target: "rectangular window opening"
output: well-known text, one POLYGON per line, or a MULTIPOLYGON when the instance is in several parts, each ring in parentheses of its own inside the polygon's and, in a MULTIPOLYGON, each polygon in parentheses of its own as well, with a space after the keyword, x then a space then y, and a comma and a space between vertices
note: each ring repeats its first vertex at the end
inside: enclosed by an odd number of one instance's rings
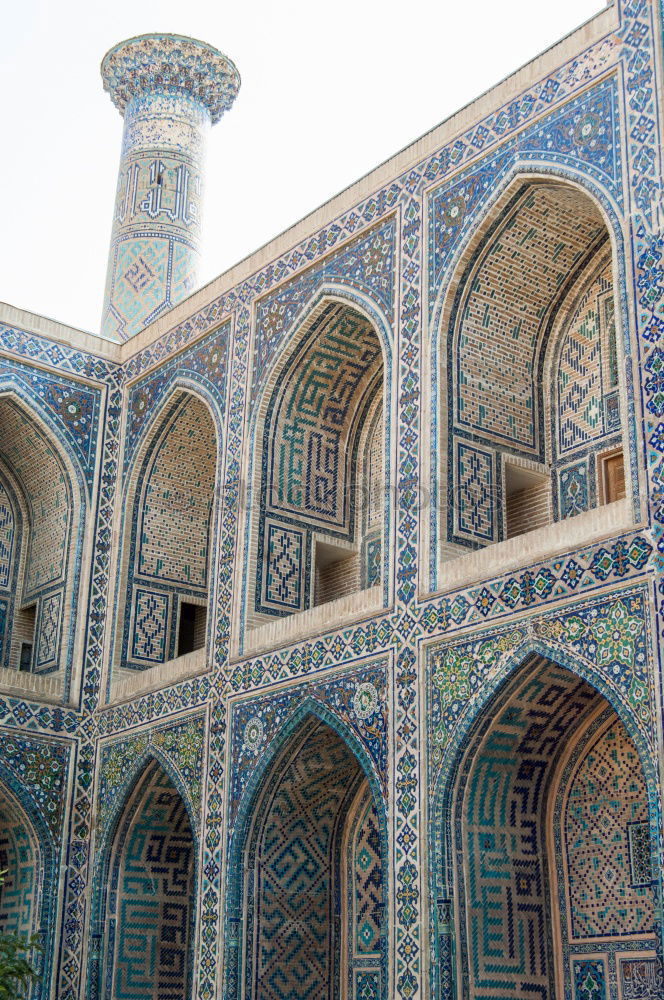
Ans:
POLYGON ((35 604, 19 609, 15 619, 14 633, 19 645, 18 669, 22 672, 30 672, 32 668, 33 650, 35 638, 37 608, 35 604))
POLYGON ((600 478, 603 503, 607 504, 626 498, 626 486, 624 460, 622 450, 600 456, 600 478))
POLYGON ((207 614, 207 606, 181 601, 179 619, 176 656, 181 656, 204 647, 206 636, 207 614))
POLYGON ((552 519, 550 477, 537 471, 506 463, 505 468, 505 537, 509 539, 550 524, 552 519))
POLYGON ((318 606, 357 592, 361 589, 360 568, 360 556, 346 548, 325 542, 316 541, 315 548, 315 598, 314 605, 318 606))

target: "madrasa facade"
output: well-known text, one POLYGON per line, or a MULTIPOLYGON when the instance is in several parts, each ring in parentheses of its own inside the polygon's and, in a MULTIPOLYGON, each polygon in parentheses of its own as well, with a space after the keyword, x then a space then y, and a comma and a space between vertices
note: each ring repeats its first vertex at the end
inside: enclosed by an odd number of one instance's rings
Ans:
POLYGON ((102 83, 125 120, 102 325, 95 336, 6 305, 0 311, 0 788, 0 931, 41 935, 39 1000, 662 1000, 662 601, 664 597, 664 238, 662 134, 662 14, 655 0, 616 0, 579 29, 206 287, 195 290, 207 131, 231 108, 240 83, 234 63, 207 43, 159 33, 123 41, 103 58, 102 83))

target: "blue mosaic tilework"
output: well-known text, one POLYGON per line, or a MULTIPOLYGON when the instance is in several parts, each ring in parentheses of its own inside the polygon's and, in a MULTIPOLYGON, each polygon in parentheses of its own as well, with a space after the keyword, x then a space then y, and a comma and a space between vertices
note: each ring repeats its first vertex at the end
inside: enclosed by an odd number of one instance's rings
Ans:
POLYGON ((135 600, 133 636, 131 655, 133 661, 145 661, 147 665, 164 662, 168 658, 166 648, 170 597, 166 594, 137 589, 135 600))
POLYGON ((5 589, 9 588, 12 563, 12 556, 14 548, 15 526, 13 507, 5 487, 0 481, 0 588, 5 589))
POLYGON ((265 573, 265 594, 264 603, 279 606, 293 610, 303 609, 303 568, 305 548, 303 531, 288 529, 273 523, 267 523, 267 563, 265 573))
POLYGON ((36 656, 35 669, 39 671, 56 664, 61 617, 61 610, 62 592, 56 592, 44 598, 41 603, 40 610, 39 627, 37 631, 38 639, 36 656))
POLYGON ((127 340, 194 289, 199 248, 205 135, 211 119, 215 120, 230 106, 239 87, 239 76, 233 64, 218 51, 193 40, 153 35, 128 40, 107 53, 102 64, 103 83, 125 119, 102 327, 105 337, 127 340))
POLYGON ((616 719, 589 747, 572 777, 564 819, 564 833, 567 873, 568 908, 572 939, 613 938, 628 935, 646 935, 652 933, 654 918, 651 879, 634 887, 630 832, 637 824, 645 827, 648 872, 650 865, 650 846, 647 790, 637 751, 622 723, 616 719))
MULTIPOLYGON (((640 293, 647 301, 637 319, 645 338, 656 332, 657 260, 645 253, 653 235, 652 206, 656 169, 657 130, 646 126, 656 120, 652 84, 650 7, 641 3, 626 3, 620 36, 610 36, 478 123, 448 146, 443 156, 431 159, 370 199, 341 219, 326 246, 337 246, 353 226, 360 227, 379 218, 389 200, 393 207, 400 199, 404 210, 403 253, 404 268, 421 257, 421 225, 416 202, 422 184, 455 169, 538 117, 553 104, 589 85, 597 74, 605 71, 622 49, 630 87, 625 97, 629 117, 630 193, 638 210, 635 229, 645 220, 643 231, 636 239, 641 246, 640 293)), ((281 651, 236 667, 240 685, 247 671, 267 680, 319 668, 324 663, 348 661, 363 650, 379 648, 381 642, 407 643, 420 627, 427 634, 436 634, 446 621, 451 631, 471 623, 493 620, 510 613, 503 592, 519 610, 555 600, 554 594, 592 593, 605 582, 625 582, 647 571, 648 537, 632 535, 514 574, 514 585, 502 580, 414 608, 323 637, 320 642, 300 643, 286 654, 281 651), (642 546, 632 562, 626 555, 635 537, 642 546)), ((244 402, 239 391, 247 366, 248 311, 256 279, 269 286, 263 273, 205 309, 132 360, 131 365, 149 367, 170 342, 180 348, 204 331, 207 318, 237 306, 237 325, 229 422, 228 483, 237 482, 240 431, 244 402)), ((408 486, 417 479, 414 452, 418 426, 409 416, 419 403, 419 362, 412 360, 411 328, 417 327, 419 302, 415 287, 420 275, 415 270, 415 280, 402 282, 401 332, 403 339, 399 389, 403 410, 399 432, 399 475, 408 486)), ((397 960, 400 987, 419 995, 420 971, 418 848, 409 846, 407 834, 396 865, 407 929, 406 945, 397 960)), ((399 662, 399 740, 395 763, 397 779, 407 780, 412 771, 413 747, 417 748, 417 707, 412 705, 416 671, 406 649, 399 662)), ((166 714, 210 691, 207 682, 173 687, 158 700, 142 699, 104 714, 112 724, 123 725, 153 712, 166 714)), ((217 962, 215 920, 218 914, 219 886, 216 877, 204 878, 203 908, 211 932, 202 940, 200 989, 214 996, 217 962)), ((94 572, 92 629, 86 681, 86 704, 93 704, 99 685, 99 640, 106 554, 102 543, 94 572)), ((399 598, 413 596, 413 518, 408 511, 399 516, 399 598)), ((0 707, 34 724, 71 725, 76 713, 11 700, 0 707)), ((81 910, 67 912, 66 942, 70 950, 63 963, 64 989, 76 980, 80 948, 74 950, 81 910)), ((219 861, 220 810, 213 806, 205 829, 205 864, 219 861)), ((223 530, 220 589, 227 596, 232 555, 227 546, 233 530, 233 503, 231 499, 223 530)), ((85 827, 86 777, 90 775, 89 748, 83 744, 77 798, 78 824, 85 827)), ((213 762, 223 759, 225 736, 221 712, 209 744, 213 762)), ((224 655, 228 624, 221 614, 217 634, 218 665, 224 655)), ((271 267, 289 277, 294 256, 305 248, 299 247, 271 267)), ((657 419, 652 421, 653 484, 658 481, 657 419)), ((409 801, 399 804, 398 818, 409 828, 409 801)), ((213 801, 221 780, 212 766, 209 786, 213 801)), ((113 439, 104 457, 103 478, 111 471, 113 439)), ((75 879, 66 905, 75 900, 83 882, 75 879)), ((109 523, 103 512, 100 520, 102 536, 109 523)), ((656 389, 647 397, 655 407, 656 389)), ((102 497, 102 510, 107 506, 108 493, 102 497)), ((77 860, 72 871, 82 871, 77 860)))
MULTIPOLYGON (((204 390, 223 412, 226 389, 230 332, 230 325, 227 321, 218 328, 175 357, 168 357, 175 345, 171 345, 169 350, 161 360, 165 362, 152 374, 148 374, 132 385, 128 393, 126 439, 123 461, 123 474, 126 475, 146 426, 146 420, 159 411, 160 405, 177 384, 190 384, 204 390)), ((136 360, 132 359, 128 366, 128 374, 138 374, 136 360)))
POLYGON ((382 558, 382 538, 374 538, 368 540, 366 544, 366 586, 370 587, 380 583, 381 578, 382 558))
POLYGON ((0 869, 3 873, 3 882, 0 897, 0 933, 19 934, 30 934, 35 931, 38 903, 38 892, 40 873, 38 846, 34 842, 25 816, 14 800, 0 791, 0 869))
POLYGON ((310 553, 313 529, 352 541, 359 529, 356 499, 359 491, 357 451, 362 430, 370 416, 372 402, 380 392, 379 384, 382 367, 381 345, 372 324, 357 312, 337 303, 328 303, 315 320, 302 345, 298 344, 276 384, 269 403, 264 434, 260 517, 258 521, 258 561, 255 610, 274 615, 309 606, 313 593, 310 553), (272 523, 267 528, 267 518, 306 529, 306 534, 272 523))
POLYGON ((584 459, 560 470, 558 475, 559 493, 559 513, 560 519, 577 515, 590 509, 590 492, 588 460, 584 459))
POLYGON ((633 821, 628 823, 627 830, 629 846, 629 858, 631 881, 632 887, 650 886, 653 880, 652 861, 652 848, 649 822, 643 821, 633 821))
MULTIPOLYGON (((429 274, 430 304, 434 306, 436 294, 451 256, 477 215, 477 210, 488 197, 499 188, 501 179, 516 161, 541 161, 580 168, 582 174, 597 180, 620 204, 622 200, 622 168, 620 158, 618 92, 615 79, 610 78, 550 114, 542 116, 536 125, 520 132, 513 140, 501 145, 497 154, 483 158, 479 167, 473 167, 451 184, 435 188, 429 197, 429 274)), ((445 149, 438 159, 442 167, 451 158, 450 152, 445 149)))
POLYGON ((192 954, 191 935, 194 924, 195 893, 194 889, 195 843, 185 803, 167 776, 158 765, 153 765, 127 810, 117 834, 109 876, 108 908, 106 914, 108 945, 106 960, 104 997, 115 1000, 131 1000, 149 993, 159 1000, 180 1000, 189 993, 192 954))
POLYGON ((249 896, 248 941, 246 948, 247 994, 266 1000, 280 1000, 285 996, 300 997, 304 1000, 332 998, 336 992, 332 971, 335 963, 334 921, 330 920, 331 902, 335 889, 335 840, 338 835, 340 819, 357 789, 361 768, 351 751, 327 725, 317 723, 297 750, 290 753, 270 782, 274 787, 264 816, 260 817, 253 856, 261 860, 254 900, 249 896), (250 955, 255 955, 253 969, 250 955))
POLYGON ((0 388, 16 387, 23 390, 21 395, 46 412, 59 431, 61 439, 68 445, 68 450, 76 455, 89 489, 91 489, 95 469, 101 402, 101 390, 62 377, 46 374, 18 361, 3 358, 2 375, 0 379, 0 388))
POLYGON ((15 733, 4 733, 2 744, 2 765, 16 780, 39 812, 56 842, 60 839, 65 803, 65 794, 70 756, 70 747, 64 743, 49 741, 34 736, 15 733))
POLYGON ((381 925, 384 903, 380 832, 380 820, 374 803, 371 798, 369 803, 364 807, 354 829, 350 855, 352 893, 353 891, 351 937, 349 944, 353 954, 366 955, 380 953, 381 925))
POLYGON ((574 988, 574 1000, 607 1000, 607 981, 605 965, 603 959, 580 959, 573 962, 574 988))
POLYGON ((488 1000, 502 994, 516 997, 530 991, 545 997, 553 993, 547 927, 545 819, 547 783, 568 737, 593 710, 599 698, 596 691, 573 674, 544 661, 535 661, 526 672, 522 672, 491 707, 481 726, 477 728, 458 773, 459 793, 454 822, 459 891, 460 954, 472 997, 488 1000))
MULTIPOLYGON (((184 720, 163 724, 154 728, 107 742, 102 746, 99 770, 98 814, 100 830, 106 832, 118 808, 134 785, 140 772, 151 757, 167 762, 169 771, 179 790, 190 806, 191 814, 198 823, 202 805, 202 766, 205 736, 205 719, 197 715, 184 720)), ((169 711, 168 706, 164 702, 164 712, 169 711)))
POLYGON ((380 1000, 381 995, 380 986, 380 974, 375 970, 370 972, 356 972, 355 979, 355 987, 354 1000, 380 1000))
MULTIPOLYGON (((390 219, 325 259, 324 263, 305 272, 295 280, 280 287, 279 291, 261 300, 257 310, 257 339, 255 351, 253 394, 257 395, 275 351, 304 305, 312 299, 317 289, 326 283, 342 282, 357 292, 368 292, 384 309, 389 323, 393 315, 394 290, 395 220, 390 219)), ((318 253, 334 243, 341 234, 338 226, 336 233, 323 233, 309 241, 303 253, 296 251, 291 259, 291 266, 313 260, 318 253)), ((256 284, 258 292, 272 283, 277 276, 269 268, 256 284)))
POLYGON ((456 461, 456 486, 450 485, 452 502, 457 532, 485 542, 497 541, 495 457, 492 453, 457 442, 456 461))
POLYGON ((615 599, 589 603, 583 610, 566 612, 536 620, 531 630, 521 624, 482 640, 442 647, 439 652, 430 653, 431 688, 430 697, 431 782, 432 788, 446 748, 452 739, 454 730, 465 711, 496 670, 499 662, 505 662, 532 637, 552 651, 551 655, 576 662, 579 674, 586 663, 594 684, 611 692, 612 702, 617 697, 646 733, 653 716, 652 698, 647 662, 647 621, 643 594, 637 591, 630 594, 626 593, 615 599))
POLYGON ((387 777, 387 682, 385 661, 379 661, 317 683, 306 683, 287 690, 270 698, 264 694, 259 698, 241 702, 232 709, 231 738, 233 767, 230 779, 230 817, 235 817, 251 774, 275 738, 299 712, 309 708, 315 714, 323 708, 343 721, 364 746, 375 768, 381 784, 385 789, 387 777))

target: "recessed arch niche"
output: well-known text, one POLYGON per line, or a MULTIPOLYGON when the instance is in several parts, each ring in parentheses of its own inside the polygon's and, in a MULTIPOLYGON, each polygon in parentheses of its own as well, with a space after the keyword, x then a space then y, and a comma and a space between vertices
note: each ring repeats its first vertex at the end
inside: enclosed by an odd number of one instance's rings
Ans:
POLYGON ((376 788, 351 748, 329 724, 310 715, 303 720, 268 767, 252 803, 251 814, 233 847, 235 889, 241 926, 237 974, 228 966, 226 999, 267 1000, 318 998, 361 1000, 366 994, 384 999, 387 995, 386 902, 387 867, 382 805, 377 798, 376 788))
POLYGON ((441 311, 440 331, 447 355, 447 429, 441 432, 447 483, 441 551, 450 557, 540 528, 630 495, 630 484, 625 475, 627 397, 622 364, 622 317, 617 290, 618 270, 613 241, 604 214, 593 197, 577 185, 555 178, 517 177, 478 227, 450 283, 441 311))
POLYGON ((648 790, 639 754, 626 726, 603 696, 591 684, 546 658, 533 657, 509 679, 483 709, 468 738, 456 774, 452 809, 453 867, 459 997, 475 1000, 506 998, 552 1000, 559 995, 583 996, 583 988, 608 997, 608 982, 631 976, 635 962, 659 975, 655 960, 655 882, 657 875, 648 790))
POLYGON ((323 298, 296 331, 275 368, 262 397, 255 422, 255 489, 260 500, 250 526, 248 602, 245 621, 251 627, 383 584, 385 433, 384 351, 374 323, 363 312, 335 298, 323 298))
POLYGON ((79 558, 85 525, 86 494, 77 468, 61 443, 36 411, 15 392, 0 393, 0 665, 16 670, 42 674, 64 671, 71 663, 76 639, 75 614, 81 571, 79 558))
POLYGON ((131 463, 123 507, 122 545, 118 577, 120 598, 114 649, 114 678, 131 675, 205 649, 210 625, 208 612, 212 591, 212 537, 219 445, 217 431, 209 405, 199 394, 177 386, 159 409, 131 463))

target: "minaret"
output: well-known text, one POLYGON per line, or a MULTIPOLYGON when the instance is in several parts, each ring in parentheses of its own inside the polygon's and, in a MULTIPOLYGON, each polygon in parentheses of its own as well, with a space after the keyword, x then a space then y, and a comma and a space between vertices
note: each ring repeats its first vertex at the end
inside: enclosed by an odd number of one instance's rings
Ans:
POLYGON ((216 123, 232 105, 240 85, 239 73, 230 59, 211 46, 190 38, 165 34, 149 34, 123 41, 108 52, 101 63, 102 83, 125 120, 102 320, 102 334, 113 339, 126 340, 189 294, 195 288, 199 249, 206 140, 209 126, 216 123))

